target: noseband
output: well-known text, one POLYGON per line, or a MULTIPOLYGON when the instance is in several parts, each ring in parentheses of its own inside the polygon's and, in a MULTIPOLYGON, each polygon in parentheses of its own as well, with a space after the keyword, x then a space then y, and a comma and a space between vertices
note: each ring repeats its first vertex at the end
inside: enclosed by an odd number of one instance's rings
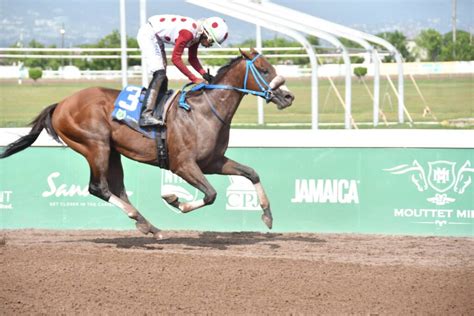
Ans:
MULTIPOLYGON (((247 94, 258 96, 264 98, 268 103, 272 98, 272 90, 277 85, 273 82, 277 80, 281 81, 283 77, 276 76, 269 85, 257 69, 253 63, 262 55, 258 54, 251 60, 246 60, 246 69, 243 88, 234 87, 229 85, 217 85, 202 83, 196 85, 187 91, 185 89, 194 83, 189 83, 183 86, 181 95, 179 101, 179 106, 186 110, 190 111, 190 105, 186 103, 187 92, 193 92, 203 90, 211 90, 215 89, 230 90, 238 91, 247 94), (249 78, 249 74, 252 75, 260 90, 253 90, 247 89, 247 83, 249 78)), ((210 104, 215 115, 216 113, 215 108, 210 104)), ((221 121, 223 120, 217 115, 221 121)))

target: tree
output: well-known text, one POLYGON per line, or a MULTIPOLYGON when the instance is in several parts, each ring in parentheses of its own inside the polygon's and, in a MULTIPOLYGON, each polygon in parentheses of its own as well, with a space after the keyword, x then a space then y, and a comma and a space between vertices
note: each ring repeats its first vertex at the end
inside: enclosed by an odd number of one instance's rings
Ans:
POLYGON ((43 73, 41 68, 30 68, 29 71, 29 77, 35 81, 35 82, 39 79, 41 78, 43 73))
POLYGON ((306 38, 311 45, 315 46, 319 46, 320 44, 319 38, 315 36, 311 35, 307 35, 309 36, 306 36, 306 38))
POLYGON ((440 60, 447 61, 455 61, 453 60, 462 61, 470 61, 474 60, 474 46, 471 40, 471 34, 465 31, 458 30, 456 34, 456 43, 453 43, 452 36, 452 32, 446 33, 443 37, 443 47, 442 47, 440 60))
POLYGON ((363 67, 358 67, 354 68, 354 74, 360 79, 366 75, 367 73, 367 68, 363 67))
MULTIPOLYGON (((121 70, 121 63, 120 59, 106 59, 88 60, 86 59, 81 61, 76 61, 74 64, 80 68, 88 68, 94 70, 121 70)), ((84 48, 88 47, 103 48, 120 48, 121 44, 121 39, 120 34, 118 30, 113 30, 112 32, 101 39, 95 44, 91 45, 81 45, 80 47, 84 48)), ((138 48, 138 42, 133 38, 127 37, 127 48, 138 48)), ((128 61, 129 66, 138 65, 140 64, 140 59, 134 58, 128 61)), ((118 52, 105 52, 104 55, 116 55, 118 52)), ((137 55, 140 53, 136 52, 137 53, 129 53, 129 55, 137 55)))
POLYGON ((443 43, 442 35, 434 29, 428 29, 420 32, 420 33, 415 40, 418 47, 426 50, 427 56, 426 55, 427 60, 432 61, 439 61, 443 43))
MULTIPOLYGON (((399 31, 396 31, 392 32, 385 32, 377 34, 377 36, 382 38, 386 40, 394 46, 400 53, 406 62, 407 61, 413 61, 414 59, 410 54, 407 48, 407 39, 405 35, 401 32, 399 31)), ((394 58, 391 56, 387 56, 389 57, 385 57, 384 61, 394 61, 394 58)))
MULTIPOLYGON (((295 41, 289 40, 287 38, 275 36, 273 39, 262 40, 262 45, 264 48, 279 47, 301 47, 300 43, 295 41)), ((256 48, 256 41, 253 39, 248 39, 238 44, 232 45, 232 47, 237 47, 243 50, 247 50, 250 48, 256 48)), ((280 64, 285 63, 291 58, 283 57, 269 57, 269 62, 273 64, 280 64)), ((205 62, 210 65, 222 65, 229 61, 227 58, 225 59, 209 59, 205 62)), ((309 59, 305 57, 299 57, 290 59, 295 64, 305 64, 309 63, 309 59)), ((295 54, 295 51, 287 50, 278 51, 279 54, 295 54)), ((269 52, 265 54, 273 54, 273 52, 269 52)), ((314 41, 318 39, 316 38, 312 40, 314 44, 314 41)), ((224 53, 228 55, 228 52, 224 53)))

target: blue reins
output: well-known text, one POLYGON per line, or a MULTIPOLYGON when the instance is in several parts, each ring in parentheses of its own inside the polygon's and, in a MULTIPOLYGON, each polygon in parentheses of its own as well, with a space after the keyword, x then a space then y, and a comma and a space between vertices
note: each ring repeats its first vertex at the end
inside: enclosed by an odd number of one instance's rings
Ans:
POLYGON ((271 89, 266 81, 257 69, 254 64, 255 60, 259 58, 262 55, 258 54, 251 60, 246 60, 246 71, 244 80, 244 84, 243 88, 239 88, 228 85, 211 84, 203 83, 198 84, 191 88, 190 90, 186 91, 186 88, 194 84, 192 83, 188 83, 183 86, 181 94, 179 101, 179 106, 184 109, 188 111, 191 109, 190 105, 186 103, 187 92, 193 92, 203 90, 211 90, 215 89, 230 90, 238 91, 247 94, 258 96, 263 98, 267 101, 270 101, 271 97, 271 89), (247 89, 247 84, 249 73, 253 76, 255 81, 259 87, 261 91, 251 90, 247 89))

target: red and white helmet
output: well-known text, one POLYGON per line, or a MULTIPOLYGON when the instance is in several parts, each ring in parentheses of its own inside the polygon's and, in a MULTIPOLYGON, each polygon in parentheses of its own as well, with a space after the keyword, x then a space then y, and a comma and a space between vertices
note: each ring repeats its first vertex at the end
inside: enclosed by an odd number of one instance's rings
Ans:
POLYGON ((219 46, 225 41, 228 35, 228 27, 226 23, 222 18, 218 17, 211 17, 204 20, 202 24, 203 31, 205 35, 219 46))

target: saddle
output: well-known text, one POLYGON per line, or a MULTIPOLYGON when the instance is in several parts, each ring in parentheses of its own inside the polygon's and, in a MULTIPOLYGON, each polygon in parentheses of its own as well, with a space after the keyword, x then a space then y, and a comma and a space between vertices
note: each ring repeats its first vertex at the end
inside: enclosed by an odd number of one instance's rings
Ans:
MULTIPOLYGON (((165 169, 169 169, 168 155, 166 145, 166 126, 158 126, 142 127, 139 125, 139 121, 143 106, 143 102, 146 92, 146 88, 130 85, 127 86, 121 91, 114 104, 114 109, 112 113, 112 118, 123 123, 129 127, 147 137, 155 140, 157 145, 158 153, 158 166, 165 169)), ((162 116, 165 123, 167 122, 167 114, 171 105, 181 91, 182 90, 169 90, 164 93, 160 93, 157 99, 157 103, 153 114, 155 117, 162 116), (163 113, 159 113, 159 111, 163 111, 163 113)))

